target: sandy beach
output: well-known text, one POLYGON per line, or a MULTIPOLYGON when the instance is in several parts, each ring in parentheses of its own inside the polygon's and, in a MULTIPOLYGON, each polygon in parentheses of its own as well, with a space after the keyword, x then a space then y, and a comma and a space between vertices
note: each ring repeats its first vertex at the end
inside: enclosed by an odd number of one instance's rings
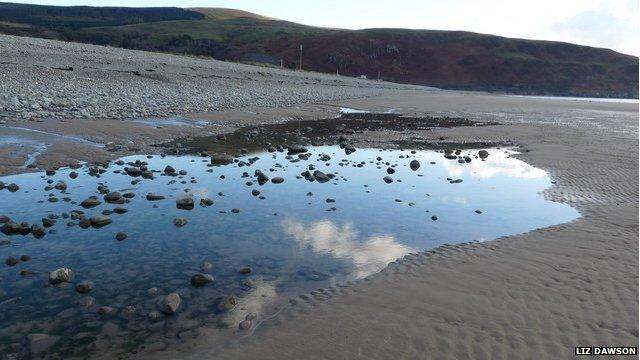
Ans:
MULTIPOLYGON (((237 347, 214 353, 205 336, 178 349, 148 355, 155 358, 368 359, 406 358, 411 359, 550 359, 573 358, 574 346, 632 346, 638 342, 638 276, 638 210, 637 105, 593 103, 555 100, 531 100, 479 94, 445 93, 440 95, 360 100, 340 103, 357 108, 377 110, 393 108, 408 112, 465 114, 488 120, 516 120, 496 127, 442 129, 420 133, 425 138, 436 140, 441 137, 462 142, 474 139, 496 140, 511 139, 527 150, 517 157, 550 172, 556 184, 543 195, 551 200, 569 204, 580 211, 582 217, 572 222, 481 243, 446 246, 435 250, 409 256, 392 264, 380 273, 353 284, 320 290, 300 297, 291 308, 263 324, 237 347)), ((400 134, 366 134, 362 140, 375 141, 400 134)))
MULTIPOLYGON (((571 222, 493 240, 445 246, 409 255, 392 263, 382 271, 355 282, 322 289, 299 296, 275 316, 263 320, 236 344, 221 347, 208 332, 168 347, 140 348, 126 358, 163 359, 572 359, 575 346, 638 346, 638 104, 520 97, 480 93, 401 88, 368 88, 364 98, 349 90, 359 84, 345 84, 346 94, 330 92, 325 98, 293 105, 245 106, 149 121, 79 118, 26 120, 6 114, 0 129, 0 176, 86 161, 101 161, 133 154, 159 153, 157 145, 173 140, 231 132, 241 126, 336 117, 344 107, 375 112, 395 112, 410 116, 441 116, 462 117, 481 122, 497 122, 501 125, 398 131, 367 131, 349 136, 357 146, 382 146, 398 140, 417 144, 447 142, 454 144, 483 141, 500 143, 510 141, 519 146, 517 158, 549 172, 555 184, 542 194, 549 200, 570 205, 580 212, 581 217, 571 222)), ((94 358, 111 358, 113 353, 95 353, 94 358)), ((523 206, 521 216, 527 217, 527 209, 523 206)))

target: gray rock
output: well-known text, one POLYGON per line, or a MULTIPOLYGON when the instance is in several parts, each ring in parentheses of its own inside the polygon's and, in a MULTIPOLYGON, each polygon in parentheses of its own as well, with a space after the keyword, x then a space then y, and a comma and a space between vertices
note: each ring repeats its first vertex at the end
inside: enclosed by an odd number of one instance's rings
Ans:
POLYGON ((232 156, 222 153, 224 154, 215 154, 211 156, 211 164, 216 165, 225 165, 233 163, 234 160, 232 156))
POLYGON ((77 292, 82 293, 88 293, 92 291, 93 287, 93 282, 89 280, 85 280, 77 284, 75 288, 77 292))
POLYGON ((185 196, 180 198, 176 199, 176 207, 179 209, 188 210, 192 210, 194 207, 194 201, 192 197, 185 196))
POLYGON ((212 267, 213 267, 212 263, 208 262, 209 261, 204 261, 201 266, 201 270, 204 272, 208 272, 211 271, 212 267))
POLYGON ((157 201, 165 199, 165 197, 161 195, 158 195, 154 193, 149 193, 146 195, 146 199, 149 201, 157 201))
POLYGON ((116 310, 116 309, 110 306, 102 306, 97 309, 98 316, 99 315, 105 317, 110 316, 115 314, 116 310))
POLYGON ((61 283, 70 282, 74 277, 74 271, 68 268, 60 268, 49 273, 49 283, 53 285, 59 284, 61 283))
POLYGON ((279 177, 275 177, 271 179, 271 182, 275 184, 279 184, 284 182, 284 178, 277 176, 279 177))
POLYGON ((208 274, 198 273, 192 276, 190 280, 191 285, 196 286, 203 286, 207 284, 211 283, 214 281, 214 277, 208 274))
POLYGON ((239 323, 239 329, 243 331, 247 331, 251 329, 252 323, 252 321, 248 319, 245 319, 239 323))
POLYGON ((414 159, 414 160, 411 161, 409 165, 412 170, 415 171, 421 166, 419 162, 419 161, 414 159))
POLYGON ((94 227, 102 227, 107 225, 111 223, 112 222, 111 218, 107 215, 95 215, 90 218, 91 225, 94 227))
POLYGON ((188 222, 189 221, 185 218, 179 217, 180 218, 175 218, 173 222, 176 227, 181 227, 187 224, 188 222))
POLYGON ((101 203, 97 198, 93 197, 89 197, 80 203, 80 205, 84 208, 91 208, 100 205, 101 203))
POLYGON ((181 299, 178 293, 173 292, 167 295, 158 301, 158 310, 168 315, 175 314, 179 308, 181 303, 181 299))
POLYGON ((386 176, 383 178, 384 182, 388 184, 393 182, 393 180, 390 176, 386 176))
POLYGON ((234 309, 237 304, 237 299, 234 295, 229 295, 220 300, 217 307, 220 312, 228 312, 234 309))
POLYGON ((212 199, 208 198, 202 198, 200 201, 200 205, 203 207, 207 207, 213 205, 214 203, 214 201, 212 199))

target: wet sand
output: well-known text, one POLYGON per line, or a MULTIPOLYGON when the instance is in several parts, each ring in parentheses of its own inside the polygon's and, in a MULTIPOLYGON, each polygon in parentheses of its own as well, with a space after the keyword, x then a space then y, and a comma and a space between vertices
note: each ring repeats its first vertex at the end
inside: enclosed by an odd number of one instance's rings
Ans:
MULTIPOLYGON (((113 152, 97 149, 105 157, 123 156, 126 152, 151 150, 146 145, 176 137, 228 131, 235 127, 263 121, 282 121, 292 117, 319 118, 337 114, 340 106, 379 111, 392 110, 409 115, 461 116, 480 121, 498 121, 504 125, 404 131, 369 131, 352 136, 361 144, 387 143, 392 140, 469 142, 474 141, 501 142, 511 140, 525 151, 518 158, 550 172, 557 184, 543 194, 551 200, 572 204, 583 216, 573 222, 482 243, 447 246, 408 257, 361 281, 304 295, 277 316, 265 322, 236 346, 222 349, 210 346, 215 341, 206 334, 162 351, 142 350, 131 358, 338 359, 440 358, 507 359, 553 359, 573 357, 574 346, 632 346, 638 343, 638 105, 538 99, 443 91, 411 95, 382 97, 303 106, 299 109, 250 109, 245 119, 237 111, 228 117, 220 113, 196 116, 212 119, 207 128, 173 127, 154 128, 149 126, 118 121, 115 128, 106 121, 77 120, 77 126, 31 122, 26 126, 67 135, 79 135, 96 142, 132 140, 129 147, 113 152)), ((87 160, 93 157, 63 152, 65 146, 56 144, 36 160, 39 166, 74 160, 87 160)), ((22 171, 6 160, 0 168, 5 173, 22 171)))

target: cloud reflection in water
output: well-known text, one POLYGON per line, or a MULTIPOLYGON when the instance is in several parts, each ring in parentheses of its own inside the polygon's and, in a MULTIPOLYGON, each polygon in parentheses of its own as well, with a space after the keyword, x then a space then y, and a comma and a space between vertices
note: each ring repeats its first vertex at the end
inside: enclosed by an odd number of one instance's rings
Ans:
POLYGON ((346 223, 340 226, 329 220, 320 220, 306 225, 298 220, 286 219, 282 224, 284 232, 292 237, 303 247, 307 247, 320 254, 328 254, 336 258, 351 261, 356 269, 354 273, 357 278, 361 278, 381 270, 389 263, 413 251, 410 247, 398 243, 394 237, 389 235, 375 236, 360 238, 352 223, 346 223))

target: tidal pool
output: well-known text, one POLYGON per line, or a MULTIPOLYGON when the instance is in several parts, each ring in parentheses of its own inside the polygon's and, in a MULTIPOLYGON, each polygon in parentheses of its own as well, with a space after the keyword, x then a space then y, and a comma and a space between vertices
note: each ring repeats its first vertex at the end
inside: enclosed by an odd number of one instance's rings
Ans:
POLYGON ((569 206, 545 200, 541 192, 552 185, 547 173, 512 157, 512 150, 488 149, 488 158, 480 160, 477 150, 463 150, 458 157, 434 151, 359 149, 348 155, 339 146, 315 146, 298 156, 276 151, 243 155, 230 165, 213 166, 208 156, 129 156, 107 166, 99 176, 88 167, 58 170, 55 174, 33 173, 0 178, 6 184, 15 183, 21 188, 17 191, 0 190, 0 213, 15 222, 41 225, 47 217, 46 235, 36 239, 33 234, 2 236, 0 248, 0 355, 43 351, 64 356, 81 355, 116 347, 125 354, 149 343, 180 341, 196 336, 201 328, 219 328, 221 336, 238 336, 286 304, 288 299, 302 293, 371 275, 405 254, 455 243, 491 239, 569 221, 580 215, 569 206), (183 300, 174 315, 158 314, 158 301, 175 291, 183 300), (50 285, 49 273, 60 268, 71 268, 75 275, 70 283, 50 285), (123 204, 105 203, 99 185, 120 193, 132 193, 136 196, 118 201, 123 204), (81 228, 82 219, 104 213, 112 220, 107 226, 81 228), (124 170, 139 167, 144 162, 154 178, 133 177, 124 170), (196 273, 212 274, 214 282, 195 287, 190 279, 196 273), (80 294, 75 286, 88 279, 94 284, 91 292, 80 294), (260 170, 271 180, 281 176, 283 183, 268 181, 260 185, 254 171, 260 170), (92 208, 82 208, 79 203, 93 195, 102 203, 92 208), (177 208, 177 200, 187 197, 194 199, 193 209, 177 208), (306 171, 328 174, 314 178, 300 175, 306 171), (149 192, 166 198, 150 202, 146 197, 149 192), (66 191, 53 188, 60 180, 67 184, 66 191), (413 159, 421 164, 415 171, 409 165, 413 159), (167 164, 174 168, 176 173, 164 174, 167 164), (126 233, 125 240, 115 240, 118 232, 126 233), (114 208, 125 208, 127 213, 112 213, 114 208), (187 220, 183 226, 175 226, 176 219, 187 220), (33 343, 44 335, 49 342, 33 343), (9 265, 10 256, 18 263, 9 265))

